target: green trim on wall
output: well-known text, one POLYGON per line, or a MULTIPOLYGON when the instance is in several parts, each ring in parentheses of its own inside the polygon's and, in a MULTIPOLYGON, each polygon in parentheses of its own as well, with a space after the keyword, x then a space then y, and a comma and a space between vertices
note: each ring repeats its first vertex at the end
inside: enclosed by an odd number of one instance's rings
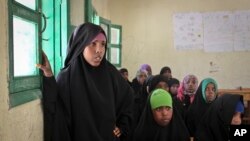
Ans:
POLYGON ((12 13, 15 13, 15 15, 26 19, 32 21, 38 22, 40 19, 39 20, 40 16, 38 16, 38 13, 33 10, 30 9, 18 3, 15 4, 12 4, 12 13))
MULTIPOLYGON (((41 97, 41 89, 40 91, 41 83, 41 77, 38 75, 32 76, 18 77, 14 77, 14 54, 13 25, 13 17, 14 15, 28 21, 33 22, 37 24, 37 31, 36 35, 38 39, 38 43, 36 53, 37 60, 41 60, 41 56, 40 56, 39 52, 41 52, 41 37, 39 33, 41 32, 41 14, 37 11, 39 10, 41 5, 40 0, 35 0, 37 1, 36 10, 33 10, 24 6, 24 5, 18 3, 13 0, 9 0, 8 3, 9 11, 8 9, 9 30, 9 40, 8 38, 9 46, 9 88, 10 108, 23 104, 32 100, 37 99, 41 97)), ((35 68, 35 63, 34 66, 35 68)))
POLYGON ((102 17, 99 17, 100 21, 100 26, 104 25, 105 26, 107 27, 107 31, 106 32, 108 40, 106 56, 107 60, 109 60, 113 65, 117 67, 121 67, 121 64, 122 60, 121 62, 122 56, 121 58, 122 52, 122 26, 120 25, 112 24, 111 21, 102 17), (119 43, 117 44, 111 44, 111 36, 112 38, 111 32, 111 28, 115 28, 115 29, 119 30, 119 43), (119 63, 116 63, 112 62, 112 57, 115 57, 110 55, 113 55, 112 50, 112 48, 117 48, 119 51, 120 52, 116 55, 118 55, 119 63))
POLYGON ((17 78, 12 81, 11 82, 9 85, 9 91, 11 94, 14 93, 27 90, 38 88, 40 87, 41 78, 38 76, 33 76, 33 77, 17 78))
POLYGON ((54 44, 55 42, 54 57, 54 71, 55 76, 57 76, 61 69, 63 65, 62 62, 62 46, 63 44, 65 48, 65 44, 67 44, 67 40, 66 43, 63 43, 62 40, 62 29, 63 31, 62 22, 62 18, 61 13, 62 15, 63 11, 61 11, 61 1, 55 0, 54 13, 55 17, 54 28, 54 35, 55 39, 54 44))
MULTIPOLYGON (((111 28, 115 28, 115 29, 119 30, 119 34, 120 32, 119 37, 119 43, 117 44, 112 44, 110 45, 110 49, 113 48, 118 48, 119 50, 119 54, 118 52, 119 57, 118 55, 119 61, 119 63, 111 63, 117 67, 121 67, 122 59, 121 61, 122 57, 121 54, 122 56, 122 26, 121 25, 111 24, 110 27, 110 37, 112 37, 111 32, 111 28)), ((111 52, 110 55, 112 54, 111 52)), ((111 44, 111 41, 110 42, 111 44)))
POLYGON ((92 0, 85 0, 85 7, 84 5, 85 9, 85 13, 84 11, 85 15, 84 14, 85 18, 84 16, 85 22, 89 22, 93 23, 92 18, 93 20, 93 11, 92 0))
POLYGON ((34 90, 30 90, 22 92, 14 93, 9 96, 10 98, 10 107, 14 107, 20 105, 34 100, 39 99, 42 97, 42 94, 40 89, 32 89, 34 90))
POLYGON ((62 4, 61 5, 61 35, 62 33, 61 40, 61 59, 62 65, 61 67, 65 66, 64 65, 64 61, 66 57, 66 53, 68 40, 70 35, 70 18, 69 20, 70 16, 70 4, 69 0, 63 0, 62 4))
POLYGON ((99 17, 99 25, 102 26, 103 25, 107 27, 107 31, 105 31, 106 33, 106 35, 108 39, 107 48, 106 55, 106 59, 109 60, 110 60, 110 49, 109 51, 110 45, 110 27, 111 21, 102 17, 99 17))
POLYGON ((42 97, 42 91, 41 93, 42 85, 42 74, 32 76, 18 77, 14 77, 14 58, 13 27, 13 15, 18 16, 26 20, 34 22, 38 24, 38 31, 37 35, 38 41, 38 46, 36 55, 39 61, 37 62, 41 62, 41 58, 42 48, 46 52, 52 67, 55 72, 55 76, 63 66, 64 57, 66 56, 66 51, 69 34, 69 14, 70 16, 69 9, 68 0, 36 0, 37 2, 36 10, 29 9, 23 5, 18 3, 13 0, 9 0, 8 3, 9 10, 8 14, 9 16, 9 88, 10 108, 23 104, 42 97), (42 34, 41 31, 45 24, 44 25, 46 19, 47 26, 42 34), (44 14, 45 18, 42 18, 40 11, 44 14), (42 5, 43 9, 41 10, 42 5))

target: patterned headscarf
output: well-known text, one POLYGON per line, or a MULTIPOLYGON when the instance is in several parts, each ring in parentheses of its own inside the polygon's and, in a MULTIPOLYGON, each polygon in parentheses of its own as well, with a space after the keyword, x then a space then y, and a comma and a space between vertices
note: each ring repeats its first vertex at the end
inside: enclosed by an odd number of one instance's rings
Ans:
POLYGON ((188 95, 190 96, 190 100, 191 104, 194 98, 194 96, 198 87, 198 79, 195 75, 191 74, 187 75, 186 75, 181 83, 179 89, 178 87, 178 91, 177 98, 181 100, 181 102, 184 98, 184 95, 188 95), (195 81, 195 88, 194 92, 190 93, 191 92, 187 91, 188 87, 188 82, 192 79, 196 80, 195 81))
POLYGON ((140 70, 146 70, 147 71, 147 75, 150 76, 152 75, 152 70, 150 65, 148 64, 142 64, 140 68, 140 70))

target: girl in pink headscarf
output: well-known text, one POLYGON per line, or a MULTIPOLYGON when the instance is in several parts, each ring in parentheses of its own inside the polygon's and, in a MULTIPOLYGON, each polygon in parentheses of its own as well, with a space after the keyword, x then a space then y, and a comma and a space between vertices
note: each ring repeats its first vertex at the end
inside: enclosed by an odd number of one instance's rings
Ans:
POLYGON ((195 93, 198 87, 198 80, 196 76, 192 74, 188 74, 190 75, 185 76, 183 80, 180 85, 179 89, 178 87, 177 100, 176 105, 180 113, 185 120, 185 118, 186 112, 189 106, 193 101, 194 99, 195 93))

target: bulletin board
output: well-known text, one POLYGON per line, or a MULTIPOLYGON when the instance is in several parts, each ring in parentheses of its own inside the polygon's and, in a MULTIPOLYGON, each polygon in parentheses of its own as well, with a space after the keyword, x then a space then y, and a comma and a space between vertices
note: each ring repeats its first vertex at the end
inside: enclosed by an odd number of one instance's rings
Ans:
POLYGON ((219 11, 221 12, 193 13, 178 13, 174 14, 173 18, 174 26, 174 45, 177 50, 181 50, 200 49, 204 50, 206 52, 219 52, 242 51, 250 51, 250 11, 219 11))
POLYGON ((203 47, 203 31, 202 14, 200 13, 179 13, 174 15, 174 39, 175 37, 174 44, 176 49, 179 50, 198 49, 202 49, 203 47))

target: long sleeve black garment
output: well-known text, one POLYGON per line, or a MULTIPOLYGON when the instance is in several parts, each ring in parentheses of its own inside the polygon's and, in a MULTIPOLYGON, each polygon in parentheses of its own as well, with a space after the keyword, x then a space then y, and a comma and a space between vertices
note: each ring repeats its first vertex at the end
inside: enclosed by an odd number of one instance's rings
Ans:
MULTIPOLYGON (((82 96, 76 97, 71 95, 70 90, 66 85, 67 85, 69 81, 60 76, 67 72, 63 72, 59 76, 57 84, 54 77, 48 78, 44 78, 44 87, 43 98, 45 127, 44 128, 46 141, 51 141, 49 140, 58 141, 71 141, 69 140, 76 141, 80 139, 93 140, 113 140, 112 130, 116 124, 122 131, 124 137, 130 129, 130 125, 132 121, 132 112, 133 102, 132 98, 133 92, 124 80, 123 83, 119 82, 119 77, 114 75, 116 71, 113 67, 112 70, 111 76, 114 80, 111 82, 117 86, 113 86, 113 98, 109 101, 105 103, 101 103, 105 98, 100 97, 101 102, 95 102, 98 96, 93 96, 93 100, 89 97, 82 98, 82 96), (98 108, 96 107, 101 106, 98 108)), ((80 92, 80 94, 82 90, 75 88, 73 93, 80 92)), ((86 93, 82 93, 83 96, 86 93)))
POLYGON ((76 28, 70 39, 68 47, 68 53, 65 62, 65 66, 58 75, 56 80, 52 77, 43 79, 43 100, 44 122, 44 127, 45 141, 113 141, 115 138, 113 134, 113 130, 115 126, 119 127, 122 132, 121 140, 126 137, 129 132, 133 117, 133 91, 127 82, 122 77, 116 68, 104 58, 102 60, 99 66, 94 67, 87 63, 82 53, 87 45, 100 33, 105 34, 101 27, 90 23, 86 23, 76 28))
POLYGON ((186 120, 186 124, 189 130, 190 135, 193 137, 195 136, 195 133, 198 126, 203 116, 204 115, 211 104, 213 102, 207 102, 203 95, 205 96, 206 95, 205 91, 207 86, 209 83, 213 83, 215 87, 215 99, 217 98, 217 94, 218 88, 217 84, 214 80, 210 78, 206 78, 200 83, 195 95, 194 101, 193 102, 189 107, 187 112, 185 122, 186 120))
POLYGON ((235 94, 223 94, 223 95, 217 98, 211 105, 201 120, 199 125, 197 128, 195 139, 197 141, 228 141, 229 139, 229 130, 232 118, 235 112, 236 106, 236 105, 240 100, 243 104, 243 96, 235 94))
POLYGON ((188 130, 183 120, 179 114, 179 113, 176 109, 174 104, 173 106, 173 114, 172 118, 170 122, 167 126, 163 127, 159 126, 155 121, 153 117, 149 99, 148 97, 146 106, 142 114, 138 125, 133 135, 133 141, 188 141, 190 140, 188 130))

